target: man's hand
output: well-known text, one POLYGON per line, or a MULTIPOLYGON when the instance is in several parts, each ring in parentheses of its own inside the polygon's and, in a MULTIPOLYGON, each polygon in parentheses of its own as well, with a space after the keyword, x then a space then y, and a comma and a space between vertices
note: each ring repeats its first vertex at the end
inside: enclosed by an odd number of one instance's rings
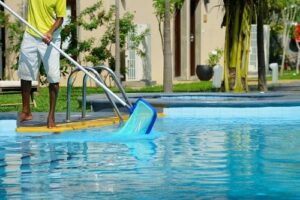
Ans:
POLYGON ((63 23, 63 17, 57 17, 57 18, 49 31, 44 35, 43 42, 44 42, 49 45, 53 38, 53 34, 63 23))
POLYGON ((52 41, 53 37, 51 33, 47 32, 44 36, 43 38, 43 42, 49 45, 50 42, 52 41))

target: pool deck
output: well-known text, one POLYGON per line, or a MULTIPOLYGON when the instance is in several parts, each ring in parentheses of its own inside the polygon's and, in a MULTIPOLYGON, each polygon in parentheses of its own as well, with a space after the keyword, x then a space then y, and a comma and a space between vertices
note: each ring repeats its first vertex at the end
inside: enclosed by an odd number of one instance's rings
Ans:
MULTIPOLYGON (((127 94, 131 103, 133 103, 139 98, 143 98, 159 110, 166 107, 254 107, 277 106, 291 106, 300 105, 300 80, 293 80, 289 81, 280 81, 277 83, 268 83, 268 92, 263 92, 251 91, 252 90, 257 87, 257 84, 250 84, 250 93, 235 93, 213 92, 203 92, 181 93, 129 93, 127 94)), ((104 111, 111 107, 111 106, 104 94, 96 94, 87 96, 87 103, 91 104, 93 111, 97 112, 100 111, 104 111)), ((77 101, 81 102, 80 97, 77 101)))
MULTIPOLYGON (((66 122, 66 113, 58 112, 55 114, 56 120, 56 127, 49 129, 46 124, 47 118, 48 113, 40 112, 36 112, 32 113, 33 115, 33 119, 29 121, 20 122, 19 117, 19 113, 10 112, 6 114, 6 116, 0 118, 3 119, 13 119, 17 120, 17 126, 16 131, 25 133, 26 132, 44 132, 59 133, 67 131, 97 127, 101 127, 110 125, 119 124, 120 120, 110 112, 93 112, 87 113, 87 115, 83 120, 81 117, 81 113, 71 113, 71 117, 70 122, 66 122)), ((124 113, 123 118, 124 120, 128 119, 128 115, 124 113)))
MULTIPOLYGON (((291 92, 284 92, 277 93, 272 92, 268 93, 250 93, 244 94, 222 93, 150 93, 134 93, 128 94, 129 99, 131 103, 134 103, 138 98, 142 98, 158 109, 161 109, 167 107, 253 107, 276 106, 291 106, 300 105, 300 94, 296 94, 291 92)), ((103 111, 111 107, 110 103, 107 100, 105 95, 91 95, 87 97, 87 103, 91 104, 93 111, 97 112, 99 111, 103 111)), ((117 105, 122 106, 118 104, 118 102, 117 105)))
MULTIPOLYGON (((289 82, 283 82, 276 84, 269 85, 269 91, 265 93, 260 92, 238 93, 206 92, 208 93, 199 92, 195 93, 129 93, 127 94, 131 103, 135 103, 138 98, 143 98, 156 108, 159 113, 163 112, 163 108, 168 107, 253 107, 288 106, 300 106, 300 81, 291 81, 289 82)), ((104 94, 87 95, 87 103, 91 105, 93 112, 88 112, 86 118, 82 119, 81 117, 81 113, 71 113, 71 118, 70 122, 66 122, 66 113, 56 113, 56 117, 57 127, 50 129, 46 127, 47 113, 33 113, 33 119, 30 121, 20 122, 18 118, 18 113, 12 112, 4 113, 0 113, 1 119, 17 119, 17 132, 52 132, 57 133, 72 130, 96 127, 109 126, 107 125, 119 124, 120 120, 115 116, 110 103, 104 94)), ((122 106, 117 103, 120 109, 121 113, 125 121, 128 117, 128 114, 122 106)), ((78 102, 82 101, 79 97, 78 102)))
MULTIPOLYGON (((46 122, 48 113, 33 113, 33 119, 29 121, 19 122, 19 118, 17 113, 10 113, 10 117, 7 115, 5 119, 12 119, 17 120, 17 126, 16 131, 22 133, 30 132, 31 133, 38 133, 42 132, 55 133, 60 133, 68 131, 91 128, 101 127, 113 125, 121 125, 122 123, 118 117, 114 116, 114 112, 92 112, 88 113, 86 118, 81 118, 81 113, 72 113, 70 122, 66 121, 66 113, 57 112, 55 116, 56 118, 56 127, 52 128, 48 128, 46 122)), ((127 112, 121 113, 123 121, 127 121, 129 116, 127 112)), ((161 117, 165 114, 161 113, 157 113, 158 117, 161 117)))

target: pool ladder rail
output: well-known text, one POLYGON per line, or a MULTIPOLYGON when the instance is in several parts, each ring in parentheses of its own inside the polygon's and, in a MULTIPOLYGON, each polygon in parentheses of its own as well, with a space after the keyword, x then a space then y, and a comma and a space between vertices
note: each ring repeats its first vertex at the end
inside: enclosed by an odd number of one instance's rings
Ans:
MULTIPOLYGON (((95 78, 108 88, 109 87, 106 83, 106 82, 99 73, 106 72, 109 77, 111 77, 114 82, 116 86, 119 90, 122 97, 125 101, 128 106, 129 104, 129 107, 133 107, 129 100, 121 83, 118 79, 114 72, 108 67, 103 65, 97 65, 99 66, 91 67, 84 67, 87 71, 95 76, 95 78)), ((71 97, 72 85, 73 77, 77 72, 82 71, 80 68, 75 68, 70 74, 67 81, 67 101, 66 118, 66 122, 71 122, 71 97)), ((86 118, 86 106, 87 86, 87 82, 88 78, 89 78, 87 74, 84 74, 82 84, 82 97, 81 114, 81 118, 84 119, 86 118)), ((124 120, 118 107, 115 101, 111 97, 105 89, 104 92, 106 96, 111 104, 116 114, 119 119, 121 124, 125 121, 124 120)))

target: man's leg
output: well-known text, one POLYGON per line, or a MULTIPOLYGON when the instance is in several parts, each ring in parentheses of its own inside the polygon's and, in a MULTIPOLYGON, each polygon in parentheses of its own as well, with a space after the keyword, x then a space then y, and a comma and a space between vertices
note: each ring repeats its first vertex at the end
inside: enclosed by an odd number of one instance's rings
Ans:
POLYGON ((21 123, 23 121, 32 120, 32 116, 30 108, 30 96, 31 86, 32 82, 30 81, 25 80, 21 80, 21 84, 22 102, 22 113, 20 115, 20 119, 21 123))
POLYGON ((56 104, 59 88, 59 83, 50 83, 49 86, 49 99, 50 111, 49 109, 47 124, 48 128, 52 128, 55 127, 55 110, 56 104))
MULTIPOLYGON (((58 95, 59 90, 60 72, 60 54, 53 46, 45 44, 46 43, 41 42, 38 48, 39 48, 39 52, 42 59, 43 64, 45 71, 47 75, 47 79, 49 83, 49 110, 47 124, 48 128, 52 128, 56 126, 55 121, 55 113, 56 103, 58 95)), ((59 37, 54 37, 52 41, 57 47, 61 44, 61 41, 59 37)), ((54 34, 58 34, 60 32, 58 32, 54 34)))

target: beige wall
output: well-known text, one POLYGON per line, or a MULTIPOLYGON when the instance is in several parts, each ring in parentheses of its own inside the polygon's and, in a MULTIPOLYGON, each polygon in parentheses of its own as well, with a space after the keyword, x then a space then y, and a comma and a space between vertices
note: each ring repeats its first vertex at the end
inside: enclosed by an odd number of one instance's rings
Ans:
MULTIPOLYGON (((182 7, 180 15, 180 23, 181 29, 180 27, 181 35, 181 41, 175 41, 175 37, 173 41, 173 47, 175 42, 180 42, 181 52, 181 60, 180 58, 181 64, 180 62, 181 70, 181 76, 179 77, 174 78, 174 81, 181 81, 188 80, 191 78, 189 77, 190 71, 190 63, 190 23, 188 23, 190 20, 190 1, 185 1, 182 7)), ((174 62, 172 63, 175 63, 175 57, 173 58, 174 62)))
MULTIPOLYGON (((4 78, 11 80, 18 80, 18 77, 15 70, 12 69, 12 67, 16 60, 18 55, 13 54, 9 53, 6 52, 6 56, 5 54, 6 60, 5 74, 4 78)), ((24 6, 25 6, 26 2, 25 0, 18 1, 6 0, 5 3, 16 12, 23 17, 25 16, 25 10, 26 10, 24 6)), ((12 16, 10 16, 10 21, 16 20, 16 18, 12 16)), ((9 44, 8 39, 6 39, 6 45, 8 48, 9 44)))
POLYGON ((207 11, 202 3, 201 8, 201 17, 200 15, 201 28, 200 32, 201 36, 201 45, 200 50, 201 48, 200 59, 200 64, 203 64, 207 62, 208 57, 208 53, 216 48, 224 48, 225 34, 225 27, 221 28, 221 24, 223 20, 224 13, 222 9, 223 7, 218 5, 220 5, 220 1, 218 0, 210 0, 210 2, 207 7, 207 11))
MULTIPOLYGON (((151 75, 154 80, 159 83, 162 83, 163 73, 162 75, 163 56, 162 51, 162 47, 159 34, 157 21, 154 14, 154 10, 152 6, 152 0, 126 0, 126 9, 125 11, 120 2, 120 16, 122 16, 125 12, 129 12, 134 13, 135 17, 135 23, 140 24, 147 24, 150 26, 151 38, 152 43, 151 44, 151 60, 152 66, 151 75)), ((101 36, 101 30, 91 32, 87 32, 79 29, 79 38, 81 39, 85 37, 89 37, 98 35, 101 36)), ((79 1, 77 0, 79 10, 82 10, 87 7, 92 5, 96 0, 89 0, 79 1)), ((115 4, 115 0, 105 0, 103 3, 108 10, 110 6, 115 4)))
MULTIPOLYGON (((195 47, 195 66, 201 64, 205 64, 207 61, 209 52, 216 48, 223 48, 224 44, 225 32, 225 28, 221 30, 221 24, 224 14, 219 0, 210 0, 210 3, 205 7, 204 2, 200 0, 196 8, 195 19, 195 33, 194 37, 195 47)), ((191 38, 190 24, 191 0, 186 0, 183 5, 181 12, 181 39, 180 43, 181 49, 181 64, 181 76, 174 79, 175 82, 190 81, 197 81, 198 79, 196 75, 191 76, 190 60, 191 38)), ((175 42, 180 42, 178 41, 172 41, 175 42)))
MULTIPOLYGON (((196 36, 198 39, 196 46, 196 64, 202 64, 206 62, 208 53, 212 50, 218 47, 223 48, 224 44, 225 28, 221 29, 220 27, 223 16, 222 7, 214 7, 221 1, 217 0, 210 0, 207 11, 205 8, 202 1, 199 2, 199 9, 198 7, 196 17, 198 20, 196 27, 196 36)), ((157 22, 152 5, 152 0, 126 0, 126 11, 135 13, 135 22, 138 24, 147 24, 150 26, 151 40, 151 65, 152 63, 151 72, 152 80, 157 82, 158 84, 162 84, 163 80, 163 60, 162 47, 159 34, 157 22)), ((185 41, 189 40, 189 23, 182 22, 183 40, 182 51, 182 65, 187 68, 179 80, 196 80, 195 77, 190 77, 186 74, 189 74, 189 44, 185 41)), ((101 29, 91 32, 87 32, 82 29, 78 30, 79 39, 83 39, 89 37, 96 37, 101 35, 101 29)), ((18 12, 22 14, 22 1, 18 0, 10 0, 5 2, 18 12)), ((97 0, 77 0, 78 13, 85 8, 93 4, 97 0)), ((189 21, 189 5, 191 0, 186 0, 185 5, 185 11, 181 14, 186 16, 181 18, 189 21)), ((104 6, 108 9, 110 5, 114 4, 116 0, 104 0, 104 6)), ((121 16, 125 12, 120 3, 121 16)), ((62 79, 62 84, 65 84, 66 79, 62 79)), ((9 66, 9 58, 6 65, 9 66)), ((90 65, 89 63, 85 63, 85 65, 90 65)), ((78 80, 81 79, 79 75, 78 80)), ((77 84, 81 85, 81 82, 77 84)))
MULTIPOLYGON (((163 57, 162 46, 160 37, 158 29, 158 23, 156 18, 154 14, 154 10, 152 4, 152 0, 127 0, 126 11, 132 12, 135 13, 135 22, 138 24, 148 24, 150 27, 151 41, 151 64, 152 62, 151 76, 154 81, 161 84, 163 80, 163 57)), ((115 2, 114 0, 110 0, 110 2, 115 2)))

